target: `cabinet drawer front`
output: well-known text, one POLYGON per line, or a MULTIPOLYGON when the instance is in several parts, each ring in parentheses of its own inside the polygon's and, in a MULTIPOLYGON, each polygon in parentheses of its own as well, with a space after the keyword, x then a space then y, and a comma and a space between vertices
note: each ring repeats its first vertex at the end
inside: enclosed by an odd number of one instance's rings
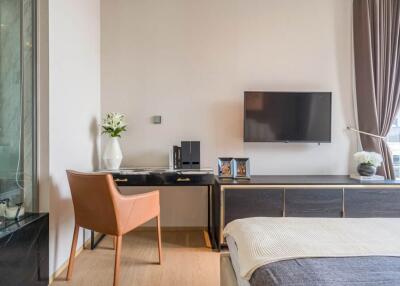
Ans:
POLYGON ((345 213, 346 217, 352 217, 356 218, 361 217, 400 217, 400 189, 367 189, 363 190, 357 189, 345 189, 344 197, 345 213))
POLYGON ((285 215, 288 217, 342 217, 343 199, 343 193, 342 189, 286 189, 285 194, 285 215))
POLYGON ((226 189, 224 193, 225 199, 225 221, 224 219, 225 225, 230 222, 236 219, 261 216, 270 217, 280 217, 283 213, 283 189, 226 189))

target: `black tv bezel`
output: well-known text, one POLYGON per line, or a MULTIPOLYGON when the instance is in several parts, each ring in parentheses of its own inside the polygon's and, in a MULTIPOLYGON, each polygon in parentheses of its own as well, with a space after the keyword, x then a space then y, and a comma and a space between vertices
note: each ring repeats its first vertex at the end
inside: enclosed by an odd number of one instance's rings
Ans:
POLYGON ((243 125, 243 142, 248 143, 332 143, 332 92, 324 91, 244 91, 244 109, 243 118, 244 116, 243 125), (329 94, 330 111, 329 120, 330 118, 329 127, 329 140, 275 140, 263 141, 249 140, 245 137, 246 131, 246 119, 247 121, 246 112, 246 95, 252 93, 271 93, 280 94, 301 93, 308 94, 312 93, 329 94))

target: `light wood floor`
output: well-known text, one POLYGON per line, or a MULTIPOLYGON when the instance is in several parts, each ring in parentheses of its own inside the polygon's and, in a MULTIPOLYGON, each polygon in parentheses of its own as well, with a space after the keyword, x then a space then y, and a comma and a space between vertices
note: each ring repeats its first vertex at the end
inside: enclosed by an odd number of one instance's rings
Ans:
MULTIPOLYGON (((155 264, 158 260, 156 231, 135 231, 123 236, 121 266, 121 286, 127 285, 154 286, 160 285, 171 286, 216 286, 220 284, 219 253, 206 248, 202 231, 162 231, 163 253, 163 265, 155 264)), ((66 270, 50 285, 58 286, 81 285, 89 286, 94 285, 98 286, 107 285, 112 285, 113 281, 114 251, 112 238, 107 236, 95 250, 85 250, 77 257, 71 281, 65 281, 66 270)))

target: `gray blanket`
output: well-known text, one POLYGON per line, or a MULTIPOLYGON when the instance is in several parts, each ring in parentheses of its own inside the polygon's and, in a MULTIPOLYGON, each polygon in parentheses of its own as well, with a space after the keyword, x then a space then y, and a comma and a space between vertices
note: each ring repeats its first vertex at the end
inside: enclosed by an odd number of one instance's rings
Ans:
POLYGON ((294 259, 272 263, 258 268, 253 274, 250 280, 251 286, 347 286, 349 285, 356 286, 366 285, 371 286, 393 286, 400 285, 400 257, 348 257, 344 258, 312 258, 294 259))

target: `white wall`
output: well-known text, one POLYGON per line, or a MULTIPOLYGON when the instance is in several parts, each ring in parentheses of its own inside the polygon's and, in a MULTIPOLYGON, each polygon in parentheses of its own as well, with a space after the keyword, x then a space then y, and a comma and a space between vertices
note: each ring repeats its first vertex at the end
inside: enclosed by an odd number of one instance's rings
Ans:
MULTIPOLYGON (((352 1, 348 0, 178 0, 162 1, 132 0, 101 0, 101 87, 102 113, 109 111, 123 112, 127 115, 129 128, 122 140, 124 156, 123 166, 164 166, 168 164, 168 150, 183 139, 201 141, 201 162, 203 167, 215 167, 217 156, 250 156, 252 174, 349 174, 350 156, 356 148, 355 135, 345 131, 345 126, 353 124, 351 73, 351 9, 352 1), (244 90, 309 91, 333 91, 333 120, 332 143, 324 144, 243 143, 243 94, 244 90), (151 115, 163 115, 163 125, 151 125, 151 115)), ((184 198, 176 191, 164 194, 161 208, 169 212, 162 217, 164 225, 205 224, 206 200, 205 192, 193 192, 190 199, 184 198), (185 216, 173 217, 173 210, 177 210, 185 216), (196 219, 188 220, 188 215, 197 214, 196 219)))
MULTIPOLYGON (((50 273, 54 272, 68 259, 72 238, 74 223, 73 208, 65 170, 70 168, 85 171, 93 170, 98 164, 98 154, 99 144, 97 127, 99 123, 100 106, 100 0, 50 0, 49 5, 49 162, 50 189, 49 193, 50 219, 50 273)), ((78 244, 82 245, 82 234, 78 244)))

